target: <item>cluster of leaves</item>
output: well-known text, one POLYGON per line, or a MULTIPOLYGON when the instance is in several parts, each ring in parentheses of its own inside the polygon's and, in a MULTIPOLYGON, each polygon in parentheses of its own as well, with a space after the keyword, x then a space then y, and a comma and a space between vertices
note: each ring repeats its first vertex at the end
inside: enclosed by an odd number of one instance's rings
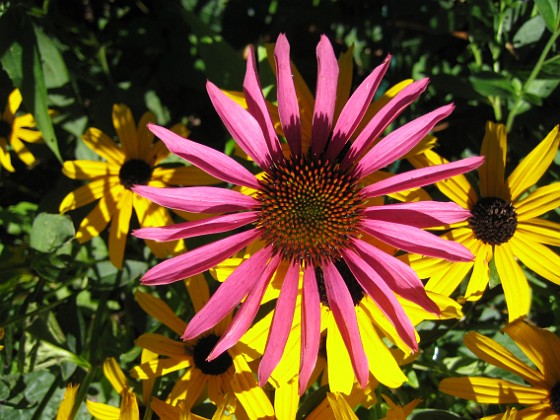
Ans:
MULTIPOLYGON (((39 163, 32 169, 15 160, 16 173, 0 172, 0 327, 6 330, 0 360, 0 417, 8 419, 54 418, 66 382, 82 383, 78 400, 92 394, 102 401, 115 398, 99 367, 104 358, 114 355, 125 369, 139 360, 134 338, 155 327, 132 300, 140 275, 157 262, 138 240, 129 239, 124 270, 118 272, 108 260, 104 235, 82 246, 73 240, 76 226, 88 209, 76 211, 69 217, 56 214, 62 197, 77 186, 61 174, 61 161, 96 158, 79 139, 87 127, 96 127, 107 133, 114 133, 110 117, 113 103, 127 103, 137 118, 149 108, 162 124, 188 122, 192 138, 223 150, 227 138, 203 88, 207 77, 222 88, 240 89, 244 70, 243 49, 248 44, 272 43, 279 32, 286 32, 292 43, 292 58, 312 86, 315 69, 314 48, 320 33, 326 33, 340 51, 354 47, 356 85, 387 52, 395 56, 384 87, 406 78, 431 77, 431 85, 426 95, 403 117, 404 121, 446 102, 455 101, 457 109, 439 135, 441 153, 452 159, 479 150, 486 119, 507 124, 513 164, 530 149, 559 121, 560 55, 556 41, 560 35, 559 0, 498 0, 465 0, 352 2, 329 0, 238 0, 188 0, 119 2, 111 1, 14 0, 0 3, 0 98, 6 98, 14 86, 21 90, 26 110, 33 113, 46 142, 31 149, 39 163), (57 111, 52 119, 48 109, 57 111)), ((405 403, 420 395, 426 406, 477 417, 481 407, 438 394, 437 380, 460 366, 463 373, 480 372, 481 367, 462 345, 462 336, 467 328, 494 336, 505 322, 503 298, 497 287, 476 305, 465 307, 466 318, 456 323, 425 324, 421 327, 423 354, 409 370, 410 383, 394 394, 405 403)), ((560 325, 558 290, 531 277, 534 292, 533 317, 541 326, 560 325)), ((183 288, 168 285, 157 290, 177 307, 187 311, 183 288)), ((558 165, 551 168, 547 181, 559 179, 558 165)))

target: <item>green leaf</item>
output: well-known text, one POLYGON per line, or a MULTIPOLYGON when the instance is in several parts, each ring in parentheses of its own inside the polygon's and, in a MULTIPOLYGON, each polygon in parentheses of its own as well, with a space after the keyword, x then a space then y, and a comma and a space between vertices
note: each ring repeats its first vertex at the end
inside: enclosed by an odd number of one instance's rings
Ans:
POLYGON ((0 18, 0 56, 0 63, 14 84, 21 92, 25 107, 34 115, 37 127, 41 132, 46 143, 58 160, 62 162, 57 141, 48 107, 47 92, 34 26, 26 15, 18 13, 18 9, 11 9, 0 18))
POLYGON ((501 284, 500 278, 497 269, 494 258, 492 258, 489 263, 489 267, 490 271, 489 276, 489 288, 493 288, 501 284))
POLYGON ((492 96, 498 96, 507 98, 511 98, 515 91, 509 78, 504 75, 490 72, 483 72, 469 77, 469 80, 474 90, 485 97, 492 96))
POLYGON ((49 88, 57 88, 62 86, 69 82, 70 79, 67 67, 61 54, 55 42, 48 36, 44 33, 43 29, 39 27, 35 27, 35 31, 37 38, 40 55, 43 65, 44 76, 46 85, 49 88))
POLYGON ((540 14, 544 20, 547 28, 552 32, 554 32, 559 29, 560 25, 560 0, 535 0, 535 3, 540 14))
POLYGON ((530 19, 525 22, 519 29, 514 36, 513 40, 513 44, 515 48, 519 48, 528 45, 532 44, 540 40, 545 31, 545 28, 542 16, 538 15, 530 19))
POLYGON ((33 224, 30 239, 30 246, 37 251, 45 253, 51 253, 63 245, 67 241, 75 236, 75 230, 72 221, 68 216, 55 214, 44 213, 40 213, 36 218, 33 224))

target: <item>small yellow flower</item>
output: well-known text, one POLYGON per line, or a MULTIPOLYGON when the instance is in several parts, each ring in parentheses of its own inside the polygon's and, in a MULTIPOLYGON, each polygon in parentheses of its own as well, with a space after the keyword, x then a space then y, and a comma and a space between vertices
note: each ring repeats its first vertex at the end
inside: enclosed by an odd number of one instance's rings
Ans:
MULTIPOLYGON (((155 117, 151 112, 144 113, 137 126, 130 110, 126 105, 120 104, 113 107, 113 123, 120 141, 120 147, 107 135, 98 129, 90 127, 82 138, 85 144, 106 161, 81 160, 64 162, 63 173, 70 178, 91 181, 67 195, 59 206, 62 213, 99 201, 81 223, 75 238, 82 244, 97 236, 111 223, 109 235, 109 252, 111 261, 117 268, 122 269, 126 241, 133 208, 142 227, 170 225, 173 219, 166 209, 134 193, 131 188, 135 183, 160 187, 172 185, 205 185, 219 182, 195 167, 185 166, 171 168, 158 165, 170 153, 161 141, 154 142, 154 136, 147 128, 147 123, 155 121, 155 117)), ((164 243, 147 240, 146 244, 159 259, 185 251, 183 241, 172 241, 164 243)), ((171 129, 184 136, 188 135, 188 130, 184 125, 178 124, 171 129)))
POLYGON ((387 420, 406 420, 407 418, 417 406, 421 403, 422 399, 415 399, 403 406, 395 404, 391 399, 391 398, 384 394, 382 394, 382 397, 385 401, 388 404, 389 408, 384 419, 387 420))
POLYGON ((121 397, 121 403, 119 408, 105 404, 88 400, 86 402, 87 409, 93 417, 103 420, 135 420, 139 419, 139 410, 136 396, 133 390, 129 385, 125 377, 123 372, 115 359, 111 357, 106 359, 103 364, 103 370, 106 377, 117 392, 121 397))
POLYGON ((22 102, 22 97, 19 90, 15 89, 10 94, 6 105, 4 111, 0 116, 0 165, 10 172, 15 172, 8 149, 9 144, 20 160, 21 160, 28 166, 33 166, 37 161, 23 142, 34 143, 39 143, 43 141, 41 132, 35 129, 35 120, 31 113, 16 116, 16 113, 22 102))
POLYGON ((476 401, 483 404, 519 404, 528 407, 518 411, 509 411, 503 414, 490 416, 483 418, 495 420, 505 418, 536 419, 549 420, 558 419, 560 415, 560 338, 549 331, 529 325, 519 319, 503 329, 507 333, 536 368, 530 367, 507 349, 493 340, 475 332, 469 332, 464 336, 465 345, 479 358, 497 367, 516 374, 529 385, 522 384, 503 379, 480 377, 470 377, 448 378, 442 380, 439 387, 440 391, 457 397, 476 401))

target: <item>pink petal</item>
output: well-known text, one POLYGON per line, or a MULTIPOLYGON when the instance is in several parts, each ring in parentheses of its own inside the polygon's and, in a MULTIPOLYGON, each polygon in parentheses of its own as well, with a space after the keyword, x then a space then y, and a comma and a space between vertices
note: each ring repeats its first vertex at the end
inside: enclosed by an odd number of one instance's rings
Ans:
POLYGON ((208 81, 206 86, 210 99, 216 110, 229 132, 243 150, 246 153, 258 164, 260 168, 265 169, 269 167, 271 163, 271 158, 263 132, 260 125, 250 113, 228 96, 212 83, 208 81))
POLYGON ((343 251, 344 260, 357 280, 367 293, 377 304, 382 311, 395 327, 397 332, 401 338, 412 350, 417 351, 418 346, 413 325, 395 296, 393 292, 375 270, 358 257, 355 253, 348 249, 343 251))
POLYGON ((266 266, 263 272, 257 280, 253 287, 248 293, 247 297, 236 314, 226 332, 221 338, 209 355, 207 359, 212 360, 236 344, 251 325, 260 307, 261 302, 265 292, 273 275, 281 261, 280 255, 275 255, 268 263, 264 262, 266 266))
POLYGON ((418 202, 398 203, 386 205, 368 207, 363 212, 366 218, 398 223, 405 221, 407 225, 419 228, 425 228, 446 225, 463 221, 470 217, 472 213, 453 202, 422 201, 418 202))
POLYGON ((322 35, 316 51, 317 56, 318 68, 316 94, 316 98, 313 117, 312 139, 312 151, 317 155, 323 154, 329 136, 333 122, 335 105, 337 93, 337 87, 339 70, 337 61, 331 44, 326 36, 322 35))
POLYGON ((253 174, 233 159, 223 153, 211 148, 184 138, 163 127, 148 123, 148 127, 153 134, 162 140, 170 151, 176 155, 189 162, 216 178, 229 183, 246 186, 260 190, 260 184, 253 174))
POLYGON ((402 261, 380 250, 374 246, 364 241, 354 240, 353 243, 356 251, 363 260, 378 273, 383 280, 390 289, 404 298, 418 305, 427 311, 436 314, 440 313, 438 306, 428 297, 425 291, 424 286, 413 269, 402 261))
POLYGON ((360 178, 365 177, 399 159, 408 152, 422 140, 433 128, 439 121, 451 114, 454 108, 453 103, 439 108, 412 121, 392 132, 373 146, 359 162, 356 166, 356 172, 360 178))
POLYGON ((274 54, 276 63, 278 111, 283 131, 290 148, 292 155, 299 156, 302 152, 301 125, 300 112, 294 83, 292 75, 290 56, 290 46, 284 33, 280 34, 277 39, 275 46, 274 54))
POLYGON ((322 268, 326 293, 329 305, 349 354, 356 376, 361 387, 365 390, 369 377, 369 371, 368 360, 364 351, 358 326, 354 304, 349 291, 342 277, 332 262, 326 260, 321 268, 322 268))
POLYGON ((146 272, 142 279, 142 284, 147 285, 155 285, 168 284, 200 273, 220 263, 242 249, 260 236, 260 231, 253 229, 248 231, 242 232, 197 248, 175 257, 173 257, 160 263, 146 272))
POLYGON ((252 197, 243 194, 234 190, 217 187, 189 187, 163 188, 140 185, 136 185, 131 189, 136 193, 164 207, 180 210, 193 213, 213 213, 230 212, 250 209, 259 205, 258 201, 252 197))
POLYGON ((268 380, 271 374, 281 359, 291 328, 293 320, 298 289, 300 267, 300 263, 292 263, 287 270, 276 305, 270 330, 264 354, 259 365, 258 372, 259 385, 262 387, 268 380))
POLYGON ((398 174, 365 187, 362 192, 368 198, 389 194, 400 191, 425 186, 445 179, 450 177, 468 172, 481 166, 484 162, 484 157, 472 157, 450 163, 417 169, 398 174))
POLYGON ((456 262, 468 262, 472 261, 474 257, 470 251, 461 244, 456 242, 443 239, 429 232, 410 226, 404 224, 365 219, 362 222, 362 229, 369 234, 388 244, 406 251, 444 259, 456 262))
POLYGON ((381 65, 377 66, 373 71, 360 85, 348 100, 341 112, 334 128, 332 138, 327 151, 327 156, 334 161, 358 126, 367 110, 377 89, 389 66, 392 56, 388 55, 381 65))
POLYGON ((281 146, 273 125, 266 103, 259 80, 256 66, 255 53, 253 47, 251 46, 248 54, 246 70, 243 86, 248 109, 250 113, 256 120, 260 126, 269 150, 269 152, 275 161, 281 160, 283 156, 281 146))
POLYGON ((319 293, 317 285, 317 281, 314 267, 306 266, 304 273, 304 280, 302 288, 302 309, 301 332, 301 353, 299 383, 299 394, 302 395, 305 391, 316 364, 320 343, 321 314, 319 293))
POLYGON ((257 220, 258 216, 258 212, 243 212, 217 216, 195 221, 180 223, 174 225, 158 227, 149 227, 138 229, 133 232, 134 236, 144 239, 149 239, 162 242, 188 238, 211 234, 227 232, 246 225, 257 220))
POLYGON ((213 327, 217 324, 238 305, 241 301, 255 286, 265 270, 266 267, 272 253, 272 247, 266 247, 259 250, 248 259, 239 265, 219 287, 202 309, 197 312, 189 323, 182 337, 183 340, 190 340, 213 327))
POLYGON ((344 159, 344 163, 351 163, 356 161, 368 148, 401 113, 405 109, 423 93, 429 83, 429 79, 425 78, 410 84, 403 89, 387 104, 377 112, 351 145, 344 159))

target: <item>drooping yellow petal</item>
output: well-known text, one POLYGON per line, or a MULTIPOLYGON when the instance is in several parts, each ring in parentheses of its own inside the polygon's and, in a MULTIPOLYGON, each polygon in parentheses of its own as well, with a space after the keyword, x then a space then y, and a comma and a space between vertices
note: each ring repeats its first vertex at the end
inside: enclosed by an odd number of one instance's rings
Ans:
POLYGON ((534 148, 521 162, 510 175, 507 180, 506 185, 509 190, 511 201, 515 201, 523 192, 535 185, 546 171, 554 159, 560 143, 560 134, 559 127, 557 124, 553 129, 538 146, 534 148))
POLYGON ((278 419, 289 419, 296 418, 300 397, 298 393, 298 379, 297 376, 282 384, 275 390, 274 397, 274 411, 278 419))
MULTIPOLYGON (((154 378, 163 376, 181 369, 192 367, 192 361, 188 360, 180 360, 169 358, 165 359, 155 359, 134 367, 130 370, 130 374, 133 378, 141 380, 154 378)), ((196 369, 188 369, 191 370, 198 370, 196 369)))
POLYGON ((509 194, 503 192, 505 173, 505 167, 507 151, 507 137, 505 125, 487 121, 485 135, 482 144, 480 154, 485 157, 485 162, 478 170, 480 182, 480 192, 482 197, 500 197, 504 199, 509 199, 509 194))
POLYGON ((132 389, 126 388, 121 396, 122 396, 119 416, 119 420, 137 420, 140 418, 138 405, 135 393, 132 389))
POLYGON ((120 394, 122 393, 124 389, 128 387, 128 384, 123 372, 115 358, 109 357, 104 360, 103 365, 103 370, 104 374, 111 384, 116 391, 120 394))
POLYGON ((68 384, 63 397, 63 401, 61 403, 57 412, 56 420, 71 420, 71 415, 73 406, 75 402, 76 396, 79 386, 79 384, 73 385, 72 383, 68 384))
POLYGON ((119 420, 120 416, 120 409, 109 405, 97 402, 86 400, 86 406, 90 414, 97 419, 104 420, 119 420))
POLYGON ((109 195, 114 195, 112 189, 119 185, 117 179, 96 179, 87 184, 82 186, 68 194, 62 201, 59 207, 59 211, 62 213, 87 205, 96 200, 109 195))
POLYGON ((112 139, 100 130, 96 128, 89 128, 82 137, 85 144, 93 151, 111 163, 121 166, 126 161, 126 157, 122 150, 118 147, 112 139))
POLYGON ((512 353, 507 349, 498 343, 491 339, 473 331, 469 331, 464 337, 465 345, 479 358, 495 366, 513 373, 517 375, 533 385, 544 385, 544 378, 541 373, 529 367, 512 353))
POLYGON ((518 220, 519 221, 526 221, 541 215, 560 206, 560 182, 556 182, 536 189, 521 201, 515 204, 515 208, 518 220))
POLYGON ((10 142, 14 151, 20 160, 30 167, 36 164, 36 159, 22 141, 13 133, 12 133, 11 137, 10 142))
POLYGON ((472 273, 466 289, 464 297, 466 301, 476 301, 480 299, 488 286, 490 277, 490 271, 489 264, 493 257, 492 246, 484 243, 480 241, 476 241, 474 247, 476 247, 473 253, 475 255, 475 259, 472 273))
POLYGON ((113 107, 112 118, 115 129, 120 142, 122 150, 128 159, 140 159, 142 156, 139 149, 139 144, 137 136, 135 122, 129 107, 124 104, 114 104, 113 107))
POLYGON ((173 168, 155 167, 152 175, 152 179, 160 181, 170 185, 184 186, 215 185, 223 182, 209 175, 205 172, 194 166, 183 166, 181 167, 173 168))
POLYGON ((140 119, 136 128, 136 133, 138 154, 138 158, 146 161, 150 166, 154 166, 156 163, 154 159, 156 157, 150 153, 154 139, 154 135, 148 128, 148 123, 156 123, 157 121, 155 115, 151 112, 145 112, 140 119))
POLYGON ((7 139, 4 137, 0 136, 0 165, 10 172, 15 172, 15 170, 11 162, 11 158, 9 153, 7 149, 7 139))
POLYGON ((528 238, 532 241, 554 246, 560 246, 560 224, 549 220, 538 218, 534 218, 526 221, 519 221, 516 230, 516 235, 520 234, 528 238))
MULTIPOLYGON (((155 378, 151 379, 147 379, 142 382, 142 401, 144 406, 148 406, 150 402, 152 396, 153 390, 155 383, 155 378)), ((142 349, 141 356, 141 364, 146 363, 150 361, 158 358, 158 354, 157 354, 146 349, 142 349)))
POLYGON ((109 254, 112 264, 119 269, 122 269, 125 247, 129 229, 130 221, 132 214, 132 199, 133 195, 132 191, 125 189, 121 195, 117 203, 117 207, 112 217, 111 226, 109 233, 109 254))
POLYGON ((116 202, 115 198, 112 194, 108 194, 101 197, 98 203, 87 216, 83 219, 77 232, 76 233, 76 238, 80 243, 84 243, 99 235, 107 226, 116 208, 116 202))
POLYGON ((546 388, 551 388, 556 385, 560 379, 560 337, 553 333, 547 330, 531 326, 521 321, 517 321, 506 326, 504 330, 514 341, 528 358, 532 361, 542 374, 546 383, 540 383, 536 385, 546 388))
POLYGON ((443 392, 457 397, 476 401, 480 403, 499 404, 508 404, 517 403, 527 405, 538 404, 548 399, 548 390, 525 386, 500 379, 476 377, 466 377, 462 378, 447 378, 441 381, 438 389, 443 392))
POLYGON ((327 321, 327 331, 326 344, 327 358, 329 361, 336 360, 336 363, 327 363, 329 386, 331 392, 339 392, 348 395, 351 391, 354 380, 354 372, 348 351, 345 345, 337 325, 331 313, 327 321))
POLYGON ((180 400, 176 406, 167 403, 159 399, 154 397, 151 402, 151 406, 154 412, 162 419, 190 420, 205 420, 206 418, 195 414, 190 412, 190 410, 186 408, 185 404, 180 400))
POLYGON ((16 113, 22 102, 22 97, 21 93, 19 89, 15 89, 9 94, 8 101, 5 108, 2 119, 10 123, 11 124, 14 117, 16 113))
POLYGON ((495 247, 494 256, 496 266, 503 288, 509 315, 509 323, 519 318, 525 316, 529 313, 531 302, 531 291, 526 278, 522 270, 516 261, 510 243, 503 243, 495 247))
POLYGON ((404 406, 401 406, 394 403, 389 397, 382 393, 382 397, 389 406, 384 420, 406 420, 412 412, 422 401, 421 399, 414 399, 404 406))
POLYGON ((336 420, 358 420, 358 418, 348 403, 342 395, 338 393, 333 393, 327 392, 326 396, 329 402, 333 413, 336 420))
POLYGON ((136 345, 159 355, 171 357, 180 360, 192 359, 192 356, 188 354, 185 345, 181 342, 172 339, 159 334, 149 333, 144 333, 136 339, 136 345))
POLYGON ((68 161, 64 162, 62 169, 63 174, 72 179, 84 180, 88 180, 100 177, 106 177, 111 176, 118 177, 120 168, 119 166, 100 161, 76 160, 74 161, 68 161))
POLYGON ((549 248, 534 241, 526 235, 516 232, 509 242, 511 245, 514 255, 518 258, 530 269, 541 276, 555 283, 560 285, 560 277, 558 269, 560 266, 560 256, 549 248))
POLYGON ((17 117, 14 122, 14 125, 12 131, 12 144, 14 137, 22 141, 34 144, 42 143, 44 142, 42 133, 36 129, 32 129, 22 126, 21 125, 21 117, 17 117))
POLYGON ((182 335, 186 329, 187 323, 177 316, 171 308, 166 303, 150 294, 139 291, 135 291, 134 297, 136 301, 145 312, 165 325, 177 334, 182 335))
POLYGON ((458 319, 462 318, 463 314, 461 309, 461 305, 451 298, 431 291, 426 291, 429 298, 440 308, 441 312, 439 315, 434 314, 425 310, 418 305, 397 295, 397 298, 414 326, 425 320, 451 319, 453 318, 458 319))
POLYGON ((197 401, 200 395, 204 392, 207 387, 207 383, 208 375, 205 375, 202 371, 194 367, 187 370, 175 384, 168 396, 166 402, 176 406, 179 401, 184 400, 185 406, 190 409, 197 401))

